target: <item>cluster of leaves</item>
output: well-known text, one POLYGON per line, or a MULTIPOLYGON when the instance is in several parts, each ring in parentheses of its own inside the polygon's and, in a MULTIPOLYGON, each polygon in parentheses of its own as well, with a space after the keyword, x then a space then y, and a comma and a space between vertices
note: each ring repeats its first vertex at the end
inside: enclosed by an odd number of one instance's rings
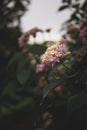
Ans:
POLYGON ((85 21, 87 18, 87 17, 86 13, 83 12, 87 12, 87 1, 85 0, 86 1, 82 0, 84 1, 78 0, 73 1, 75 0, 62 0, 62 6, 57 10, 60 11, 65 11, 63 10, 67 9, 71 10, 71 14, 70 17, 66 22, 68 25, 70 22, 74 22, 76 24, 80 24, 81 21, 85 21))
POLYGON ((27 8, 28 3, 30 3, 30 1, 28 0, 25 1, 25 0, 20 1, 20 0, 19 1, 15 0, 2 0, 4 1, 0 1, 0 19, 1 17, 0 22, 0 46, 1 50, 5 50, 6 53, 6 50, 11 51, 10 48, 13 50, 12 47, 14 48, 14 46, 17 46, 17 40, 19 36, 20 35, 21 35, 20 21, 21 15, 22 17, 25 12, 27 8))
POLYGON ((20 0, 19 1, 15 0, 2 0, 4 1, 0 1, 0 53, 5 53, 7 54, 3 54, 6 55, 10 55, 8 54, 7 53, 10 53, 12 51, 16 51, 12 49, 15 49, 17 46, 17 39, 21 33, 20 22, 21 18, 20 20, 21 17, 25 12, 27 8, 27 6, 29 2, 29 0, 23 1, 25 0, 20 1, 20 0), (6 51, 11 51, 9 52, 6 51))
MULTIPOLYGON (((0 98, 1 103, 0 106, 0 118, 2 121, 2 118, 4 123, 5 122, 9 116, 9 120, 6 124, 6 126, 3 125, 5 124, 1 122, 3 121, 0 122, 3 127, 1 128, 9 126, 9 129, 15 129, 16 124, 17 125, 16 121, 12 120, 11 120, 15 112, 15 116, 16 120, 21 121, 19 122, 23 121, 23 112, 24 113, 26 114, 24 123, 27 122, 29 129, 32 124, 31 130, 33 128, 33 124, 37 114, 38 108, 37 109, 39 103, 37 102, 40 100, 43 89, 45 79, 44 77, 45 73, 43 74, 37 74, 35 71, 36 64, 38 63, 40 55, 46 50, 45 42, 43 45, 42 45, 32 45, 34 46, 27 45, 27 47, 13 56, 13 57, 10 61, 7 67, 7 73, 8 77, 5 80, 3 84, 4 88, 1 88, 0 95, 1 95, 0 98), (12 121, 15 124, 11 124, 12 121), (28 118, 28 121, 26 121, 27 120, 26 117, 28 118), (19 113, 19 115, 16 114, 19 113), (30 124, 28 123, 31 122, 30 124), (22 119, 21 117, 22 115, 22 119), (9 124, 10 122, 10 126, 9 124)), ((16 127, 18 128, 16 129, 21 129, 21 127, 16 127)), ((20 125, 21 126, 23 124, 19 123, 20 125)), ((25 128, 27 126, 24 126, 24 130, 25 128)))
POLYGON ((28 0, 0 0, 0 75, 1 79, 0 83, 1 89, 3 88, 3 84, 2 81, 7 77, 6 72, 6 67, 10 58, 12 57, 12 55, 18 51, 19 51, 18 41, 18 37, 21 35, 22 31, 20 25, 20 21, 22 16, 25 12, 27 9, 27 5, 31 2, 28 0))

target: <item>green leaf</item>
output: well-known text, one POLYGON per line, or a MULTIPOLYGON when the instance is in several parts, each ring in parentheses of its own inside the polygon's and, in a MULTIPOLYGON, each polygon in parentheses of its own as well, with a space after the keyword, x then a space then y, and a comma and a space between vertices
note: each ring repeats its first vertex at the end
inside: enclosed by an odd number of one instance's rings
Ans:
POLYGON ((20 85, 24 85, 28 80, 30 75, 30 71, 26 69, 21 70, 20 72, 18 72, 17 77, 18 81, 22 84, 20 85))
POLYGON ((27 106, 28 106, 32 107, 34 99, 33 101, 33 98, 29 97, 27 98, 25 98, 21 101, 17 103, 16 104, 16 105, 9 104, 8 106, 5 106, 5 104, 1 106, 0 107, 0 118, 4 116, 9 115, 14 112, 20 110, 21 110, 27 106))
POLYGON ((58 82, 53 82, 51 83, 45 88, 43 93, 44 93, 42 98, 41 105, 42 103, 49 93, 49 92, 55 88, 58 84, 58 82))
POLYGON ((68 8, 69 5, 63 5, 65 6, 61 6, 58 10, 59 11, 61 11, 68 8))
POLYGON ((13 65, 14 62, 18 62, 16 61, 24 55, 24 53, 22 52, 15 54, 9 62, 7 67, 11 67, 9 66, 13 65))
POLYGON ((83 106, 83 105, 87 103, 87 94, 82 93, 82 94, 75 95, 69 98, 67 105, 67 109, 69 113, 73 112, 73 111, 77 110, 83 106))
POLYGON ((29 51, 35 54, 36 54, 40 55, 44 53, 46 49, 46 46, 42 44, 43 45, 34 45, 30 47, 29 51))
POLYGON ((72 7, 74 8, 78 8, 79 7, 79 3, 75 4, 73 4, 72 7))

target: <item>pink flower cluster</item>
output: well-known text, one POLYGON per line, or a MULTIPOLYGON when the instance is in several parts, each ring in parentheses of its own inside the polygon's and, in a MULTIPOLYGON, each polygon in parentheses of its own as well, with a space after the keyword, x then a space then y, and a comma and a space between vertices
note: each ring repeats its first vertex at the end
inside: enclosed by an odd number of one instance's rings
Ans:
POLYGON ((31 35, 34 37, 36 37, 36 35, 38 32, 42 32, 44 31, 36 27, 35 27, 31 29, 20 37, 19 36, 18 43, 20 47, 24 47, 26 44, 26 43, 31 35))
POLYGON ((80 32, 80 37, 82 38, 82 42, 85 44, 87 44, 87 26, 83 28, 80 32))
POLYGON ((63 58, 65 55, 65 48, 63 43, 61 42, 63 41, 60 41, 51 46, 47 48, 46 52, 41 56, 41 64, 38 64, 36 67, 36 72, 39 72, 44 71, 45 66, 50 66, 51 65, 52 66, 56 63, 60 62, 60 58, 63 58))

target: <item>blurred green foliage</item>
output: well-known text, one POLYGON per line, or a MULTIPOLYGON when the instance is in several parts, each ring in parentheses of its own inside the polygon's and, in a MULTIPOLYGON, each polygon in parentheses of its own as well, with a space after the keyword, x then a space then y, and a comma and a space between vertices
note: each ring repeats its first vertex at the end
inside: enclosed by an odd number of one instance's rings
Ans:
POLYGON ((65 23, 64 21, 64 26, 66 29, 66 25, 68 25, 70 23, 80 25, 82 21, 86 21, 87 19, 87 14, 86 16, 87 8, 87 1, 85 0, 62 0, 62 4, 58 9, 58 11, 63 11, 67 9, 68 10, 71 12, 70 17, 65 23))
POLYGON ((12 57, 12 55, 18 51, 19 50, 18 43, 18 37, 21 35, 22 31, 20 26, 20 22, 21 18, 24 14, 27 9, 27 5, 31 3, 30 2, 29 0, 0 0, 0 72, 1 82, 5 76, 5 72, 8 60, 12 57))

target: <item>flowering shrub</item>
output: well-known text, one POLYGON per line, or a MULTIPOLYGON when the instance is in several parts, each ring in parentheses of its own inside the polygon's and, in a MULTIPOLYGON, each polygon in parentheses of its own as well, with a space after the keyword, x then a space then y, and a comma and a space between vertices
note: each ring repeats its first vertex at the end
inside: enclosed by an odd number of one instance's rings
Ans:
MULTIPOLYGON (((18 110, 29 107, 29 112, 33 114, 31 126, 34 130, 45 130, 47 129, 56 130, 56 127, 60 129, 66 127, 70 119, 69 118, 68 114, 75 113, 75 111, 79 110, 86 104, 87 100, 86 101, 87 95, 86 96, 87 88, 87 46, 85 41, 84 39, 85 44, 83 44, 83 39, 85 38, 86 40, 86 32, 84 33, 86 26, 84 27, 80 27, 77 29, 78 28, 73 25, 73 29, 68 27, 68 30, 67 30, 65 35, 59 41, 55 42, 44 42, 44 43, 40 45, 36 44, 34 45, 30 45, 25 42, 29 39, 30 34, 26 33, 19 38, 19 45, 21 49, 20 53, 14 56, 14 57, 10 62, 8 66, 8 68, 11 74, 11 79, 13 76, 14 81, 8 81, 8 86, 12 85, 14 90, 15 88, 15 97, 21 97, 17 99, 18 105, 20 104, 21 107, 18 107, 18 110), (62 119, 63 121, 64 127, 61 125, 62 119), (79 31, 75 32, 74 34, 74 29, 79 31), (58 120, 59 124, 56 123, 58 120)), ((11 93, 7 91, 2 93, 2 97, 5 98, 7 94, 12 94, 12 91, 11 93)), ((14 104, 14 108, 9 111, 12 113, 13 109, 16 109, 14 104)), ((37 31, 33 32, 36 36, 36 32, 37 31)), ((28 119, 31 120, 31 117, 28 119)), ((4 113, 2 112, 2 114, 6 114, 4 113)))
MULTIPOLYGON (((84 12, 84 20, 78 18, 78 14, 87 9, 85 5, 79 6, 81 4, 72 4, 72 0, 64 2, 65 5, 59 9, 64 9, 69 6, 73 8, 78 9, 82 8, 82 11, 80 11, 75 14, 73 20, 72 18, 69 20, 75 21, 77 18, 77 23, 71 22, 66 28, 66 33, 62 36, 61 40, 54 42, 53 41, 45 42, 40 45, 36 44, 32 45, 27 44, 31 34, 34 38, 39 30, 41 33, 45 32, 41 29, 35 28, 31 29, 23 35, 18 39, 20 48, 20 52, 13 57, 8 66, 9 74, 9 80, 7 80, 7 85, 1 95, 3 99, 7 101, 7 95, 9 95, 9 100, 11 97, 12 106, 8 106, 3 101, 4 112, 1 106, 1 114, 6 116, 6 112, 11 113, 15 111, 23 110, 25 115, 26 110, 26 115, 28 119, 27 121, 30 126, 30 130, 60 130, 69 129, 71 130, 76 128, 78 129, 83 128, 87 121, 87 43, 87 25, 86 16, 84 12), (9 88, 9 91, 6 89, 9 88)), ((50 32, 50 29, 47 29, 46 32, 50 32)), ((26 116, 25 119, 26 120, 26 116)))

